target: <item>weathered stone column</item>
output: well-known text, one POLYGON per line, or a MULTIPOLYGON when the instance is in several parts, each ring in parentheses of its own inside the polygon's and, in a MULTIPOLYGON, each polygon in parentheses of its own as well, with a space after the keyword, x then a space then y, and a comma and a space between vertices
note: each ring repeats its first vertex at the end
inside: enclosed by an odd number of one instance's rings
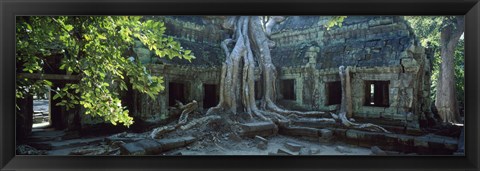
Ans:
POLYGON ((32 130, 33 118, 33 97, 30 95, 25 95, 24 99, 17 99, 16 102, 17 105, 20 109, 16 111, 16 138, 18 142, 20 142, 25 138, 30 135, 30 134, 32 130))
POLYGON ((203 109, 204 90, 203 84, 201 80, 195 77, 193 81, 191 81, 190 90, 190 94, 192 94, 188 97, 190 97, 189 102, 196 100, 200 109, 203 109))
POLYGON ((341 82, 341 88, 342 94, 340 108, 340 113, 346 112, 347 108, 346 106, 347 104, 346 99, 347 101, 346 94, 346 77, 345 68, 343 65, 339 67, 339 74, 341 82))
POLYGON ((351 83, 350 66, 347 66, 345 73, 346 78, 345 81, 345 87, 346 103, 347 117, 349 118, 353 116, 352 98, 352 88, 351 83))

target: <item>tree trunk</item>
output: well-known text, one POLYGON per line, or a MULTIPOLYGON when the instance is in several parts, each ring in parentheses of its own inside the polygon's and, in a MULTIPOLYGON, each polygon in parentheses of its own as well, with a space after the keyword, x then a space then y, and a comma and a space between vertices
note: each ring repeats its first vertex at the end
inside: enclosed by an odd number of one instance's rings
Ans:
POLYGON ((460 38, 464 31, 464 20, 463 16, 457 16, 455 19, 456 21, 444 28, 441 32, 441 57, 442 61, 441 66, 439 77, 437 83, 437 90, 435 106, 437 107, 439 115, 443 122, 458 123, 459 121, 459 112, 457 104, 455 85, 454 64, 454 58, 455 48, 457 45, 460 38))
POLYGON ((227 111, 234 114, 241 113, 247 114, 252 119, 254 115, 263 120, 284 120, 288 119, 283 115, 303 115, 326 114, 318 111, 306 112, 302 112, 285 110, 280 108, 274 103, 276 91, 276 76, 277 72, 271 58, 270 49, 274 44, 270 41, 266 32, 269 33, 273 23, 282 21, 281 17, 271 17, 265 32, 262 26, 262 20, 257 16, 235 16, 227 19, 223 26, 228 29, 234 29, 234 40, 230 39, 223 41, 221 46, 227 56, 222 68, 220 98, 219 104, 215 107, 209 109, 206 114, 219 114, 227 111), (255 57, 259 63, 258 67, 261 71, 262 84, 263 90, 261 106, 259 109, 255 103, 254 78, 255 61, 255 57), (235 42, 235 44, 232 50, 228 50, 228 44, 235 42))
POLYGON ((340 120, 340 121, 345 127, 371 131, 380 132, 390 133, 389 131, 380 126, 374 124, 368 123, 356 123, 349 120, 347 116, 348 110, 350 110, 347 105, 347 90, 347 72, 344 66, 340 66, 339 69, 339 74, 341 82, 342 95, 340 107, 340 111, 338 115, 339 116, 334 116, 334 118, 340 120))
MULTIPOLYGON (((271 58, 270 49, 275 44, 268 37, 273 24, 269 20, 267 28, 262 27, 262 20, 257 16, 236 16, 227 19, 223 26, 229 29, 234 29, 234 40, 228 39, 222 42, 221 46, 226 54, 226 60, 222 68, 220 87, 220 103, 215 107, 211 108, 207 111, 207 115, 215 114, 220 115, 229 112, 233 114, 245 114, 250 119, 254 119, 253 115, 262 120, 266 120, 282 122, 287 121, 292 117, 294 118, 303 117, 309 115, 332 117, 341 121, 347 127, 366 130, 388 132, 388 131, 379 126, 371 124, 362 124, 354 123, 348 120, 346 114, 347 113, 345 93, 345 71, 342 66, 340 70, 340 75, 342 79, 342 108, 339 116, 329 114, 319 111, 315 111, 303 112, 286 110, 279 107, 275 104, 276 86, 277 72, 271 58), (255 64, 254 57, 256 57, 259 64, 258 68, 261 70, 261 76, 263 91, 260 108, 255 104, 254 83, 254 74, 255 64), (233 49, 229 51, 228 44, 235 42, 233 49)), ((270 17, 270 20, 281 21, 281 17, 270 17)))

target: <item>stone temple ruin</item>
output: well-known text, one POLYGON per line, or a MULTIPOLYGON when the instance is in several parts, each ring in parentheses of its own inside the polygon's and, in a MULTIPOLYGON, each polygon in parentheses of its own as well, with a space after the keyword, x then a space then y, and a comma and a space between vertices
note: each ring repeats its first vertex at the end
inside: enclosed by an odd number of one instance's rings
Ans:
MULTIPOLYGON (((349 100, 350 116, 383 120, 388 120, 397 125, 406 125, 410 129, 418 129, 424 113, 430 111, 429 93, 430 85, 430 62, 431 54, 416 42, 414 35, 405 22, 398 17, 353 17, 347 18, 342 27, 327 31, 322 27, 328 18, 316 17, 291 17, 273 29, 271 38, 277 45, 272 50, 273 62, 279 68, 278 72, 280 92, 277 96, 284 106, 291 109, 333 111, 338 110, 341 100, 340 79, 338 75, 338 67, 343 65, 348 67, 350 75, 350 90, 347 96, 349 100)), ((191 63, 178 60, 158 60, 146 49, 139 45, 134 48, 136 55, 147 63, 152 63, 149 67, 152 72, 165 77, 167 91, 159 96, 159 100, 155 102, 149 101, 147 97, 136 96, 137 112, 133 112, 143 119, 164 118, 168 115, 168 106, 175 104, 172 100, 179 100, 185 103, 194 100, 198 101, 202 109, 214 106, 218 100, 218 86, 221 63, 225 57, 220 48, 220 42, 227 38, 228 34, 213 32, 215 25, 194 17, 164 18, 167 25, 167 34, 175 36, 185 48, 192 49, 197 58, 191 63)))
MULTIPOLYGON (((414 153, 423 154, 451 154, 458 149, 458 130, 453 138, 443 135, 431 134, 426 130, 432 127, 430 119, 432 115, 430 95, 433 49, 421 46, 409 25, 399 16, 350 16, 345 19, 341 27, 327 29, 323 26, 330 17, 318 16, 289 16, 282 22, 274 26, 270 38, 276 45, 271 50, 273 63, 277 69, 277 103, 287 109, 303 111, 320 111, 339 112, 342 99, 342 91, 339 73, 339 66, 346 66, 346 98, 347 116, 358 122, 373 123, 388 129, 392 134, 369 132, 351 129, 344 129, 335 125, 319 124, 314 120, 297 120, 287 125, 275 126, 273 133, 288 136, 298 137, 316 141, 321 140, 339 141, 358 146, 369 148, 375 146, 376 151, 382 149, 404 154, 414 153)), ((132 91, 124 92, 123 100, 137 124, 130 129, 145 129, 168 123, 171 118, 178 118, 179 111, 175 112, 178 101, 184 104, 194 101, 198 102, 198 113, 203 114, 209 108, 217 105, 219 100, 219 86, 222 62, 226 59, 220 46, 221 42, 232 34, 227 30, 223 30, 219 18, 195 16, 158 16, 152 18, 165 22, 167 35, 172 36, 186 49, 190 49, 196 57, 192 62, 176 59, 158 58, 138 41, 132 49, 131 55, 144 63, 152 74, 164 77, 165 90, 154 101, 145 95, 132 91)), ((100 119, 92 118, 87 115, 78 115, 82 110, 67 111, 61 107, 51 105, 53 127, 59 130, 73 130, 86 133, 104 122, 100 119)), ((131 142, 146 148, 138 154, 159 154, 145 149, 155 147, 156 142, 132 138, 131 142)), ((278 153, 290 154, 294 151, 301 151, 297 143, 285 143, 287 150, 279 148, 278 153)), ((261 98, 262 88, 258 82, 260 71, 255 72, 255 99, 261 98)), ((252 141, 264 143, 270 133, 264 134, 257 132, 247 137, 255 137, 252 141)), ((193 143, 195 138, 182 139, 184 145, 193 143)), ((26 128, 23 135, 28 135, 31 129, 26 128)), ((28 116, 24 111, 19 115, 28 116)), ((337 151, 342 151, 342 147, 337 147, 337 151)), ((40 144, 29 143, 33 146, 40 144)))

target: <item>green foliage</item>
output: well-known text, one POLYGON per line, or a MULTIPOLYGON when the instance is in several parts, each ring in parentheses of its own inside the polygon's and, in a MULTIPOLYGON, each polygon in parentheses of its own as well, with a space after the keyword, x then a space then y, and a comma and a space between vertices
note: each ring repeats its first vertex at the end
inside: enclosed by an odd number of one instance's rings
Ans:
POLYGON ((342 27, 342 24, 345 18, 347 18, 347 16, 332 16, 324 26, 324 27, 328 28, 326 29, 328 30, 333 27, 336 26, 342 27))
POLYGON ((464 70, 465 72, 465 53, 464 48, 465 42, 464 44, 464 39, 460 39, 457 48, 456 46, 454 64, 455 64, 454 68, 455 72, 455 83, 457 96, 457 100, 462 104, 464 104, 465 98, 465 79, 464 74, 465 76, 464 70))
MULTIPOLYGON (((158 56, 172 58, 182 58, 190 61, 195 58, 190 50, 183 49, 179 43, 164 35, 166 29, 163 22, 147 20, 142 17, 112 16, 85 17, 67 16, 51 17, 45 16, 37 17, 18 17, 16 25, 16 45, 17 49, 16 53, 17 67, 22 68, 22 72, 37 73, 42 73, 47 59, 60 54, 62 59, 59 69, 64 71, 68 74, 80 74, 81 80, 77 83, 71 83, 56 92, 52 99, 62 99, 56 105, 65 106, 68 110, 78 104, 82 105, 86 110, 86 114, 102 117, 106 122, 110 122, 115 125, 119 122, 126 126, 133 124, 133 118, 128 115, 128 111, 121 103, 119 91, 127 90, 127 77, 134 90, 147 94, 154 99, 159 92, 164 90, 162 77, 153 76, 139 61, 130 56, 129 52, 134 44, 134 40, 139 40, 147 47, 158 56)), ((18 79, 17 84, 16 98, 23 98, 26 93, 31 93, 40 87, 52 84, 43 80, 35 81, 27 79, 18 79)))
MULTIPOLYGON (((453 16, 406 16, 405 19, 410 25, 423 46, 427 47, 430 42, 430 46, 436 49, 434 56, 433 62, 433 66, 431 79, 432 83, 431 90, 432 100, 434 100, 436 95, 436 85, 439 77, 441 60, 440 53, 440 36, 442 29, 449 25, 453 23, 453 16)), ((455 52, 454 60, 455 64, 455 77, 457 97, 458 101, 463 104, 464 102, 464 40, 461 38, 458 43, 455 52)))
POLYGON ((440 46, 440 38, 441 28, 443 28, 443 20, 446 18, 443 16, 405 16, 404 18, 406 19, 412 28, 415 33, 415 35, 419 38, 422 45, 426 47, 427 46, 427 42, 430 42, 432 46, 436 46, 436 47, 440 46))

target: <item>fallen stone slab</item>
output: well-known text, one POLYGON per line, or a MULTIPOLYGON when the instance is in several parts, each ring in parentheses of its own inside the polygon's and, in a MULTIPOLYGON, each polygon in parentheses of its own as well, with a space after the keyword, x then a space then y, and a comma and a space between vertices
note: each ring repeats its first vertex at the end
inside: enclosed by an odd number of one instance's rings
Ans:
POLYGON ((372 154, 375 155, 386 155, 388 154, 377 146, 372 146, 374 147, 371 147, 372 154))
POLYGON ((312 154, 316 154, 320 153, 320 149, 316 148, 311 148, 309 150, 311 155, 312 154))
POLYGON ((105 140, 105 142, 109 143, 109 144, 113 142, 121 142, 119 141, 127 143, 134 142, 144 139, 145 138, 132 138, 116 137, 106 137, 105 140))
POLYGON ((298 151, 297 153, 293 152, 283 149, 279 148, 277 152, 278 155, 299 155, 298 151))
POLYGON ((303 127, 320 128, 330 128, 339 127, 339 126, 334 119, 328 118, 310 118, 306 119, 303 119, 293 120, 291 125, 303 127))
POLYGON ((103 141, 105 137, 94 137, 96 138, 79 139, 75 139, 60 141, 56 141, 36 142, 32 142, 27 144, 31 146, 41 150, 54 150, 70 148, 84 146, 88 145, 97 144, 103 141))
POLYGON ((110 149, 109 147, 105 145, 100 145, 102 146, 97 146, 91 147, 93 146, 88 146, 80 148, 73 150, 68 154, 70 155, 106 155, 114 153, 120 149, 118 148, 114 149, 110 149))
POLYGON ((16 149, 16 154, 19 155, 42 155, 46 154, 46 151, 42 150, 38 150, 33 147, 32 147, 28 145, 18 145, 16 149))
POLYGON ((457 150, 458 146, 458 139, 450 137, 432 134, 429 134, 421 136, 408 135, 391 133, 386 133, 372 132, 357 130, 349 129, 347 130, 335 128, 333 130, 335 139, 341 140, 345 140, 346 143, 360 146, 365 147, 377 146, 386 152, 391 151, 399 151, 407 154, 412 153, 425 154, 446 155, 444 154, 450 155, 457 150))
POLYGON ((285 154, 280 154, 273 152, 268 152, 268 155, 287 155, 285 154))
POLYGON ((262 150, 266 150, 268 148, 268 144, 264 142, 260 142, 257 144, 257 148, 262 150))
POLYGON ((338 146, 334 148, 336 149, 335 150, 342 153, 351 153, 352 152, 351 149, 348 148, 343 146, 338 146))
POLYGON ((299 155, 311 155, 311 153, 310 149, 302 148, 299 153, 299 155))
POLYGON ((263 136, 269 136, 277 134, 278 130, 278 127, 272 122, 256 122, 252 123, 245 123, 240 125, 241 129, 242 129, 240 132, 241 136, 248 137, 263 136))
POLYGON ((182 152, 174 152, 172 153, 166 155, 176 156, 180 156, 183 155, 182 152))
POLYGON ((257 135, 256 137, 255 135, 255 141, 257 142, 261 142, 268 143, 268 140, 262 137, 257 135))
POLYGON ((245 123, 240 125, 243 131, 259 131, 264 130, 273 129, 277 126, 272 122, 254 122, 252 123, 245 123))
POLYGON ((231 134, 230 132, 227 136, 228 139, 232 141, 238 142, 242 140, 242 139, 237 133, 233 132, 231 134))
POLYGON ((306 137, 311 137, 318 138, 319 136, 319 130, 314 128, 300 127, 282 127, 279 129, 279 133, 285 135, 299 137, 305 136, 306 137))
POLYGON ((139 141, 130 143, 122 144, 120 145, 120 149, 121 155, 137 155, 156 154, 162 152, 162 144, 154 140, 148 139, 144 139, 139 141))
POLYGON ((403 153, 396 151, 385 151, 386 155, 393 156, 403 155, 405 153, 403 153))
POLYGON ((161 152, 185 146, 192 143, 197 139, 194 137, 188 136, 190 137, 184 137, 168 139, 157 140, 147 139, 142 139, 142 140, 130 143, 122 144, 120 146, 120 150, 122 155, 147 155, 160 154, 161 152))
POLYGON ((320 142, 328 142, 333 139, 333 131, 329 129, 320 129, 319 131, 320 139, 319 137, 320 142))
POLYGON ((299 152, 303 147, 304 146, 295 143, 289 142, 288 142, 284 144, 285 148, 286 148, 291 151, 294 152, 299 152))
POLYGON ((183 137, 170 139, 166 139, 158 140, 157 142, 161 144, 163 152, 164 151, 165 151, 181 147, 183 147, 196 141, 196 138, 191 136, 187 136, 189 137, 183 137))
POLYGON ((31 135, 27 138, 27 142, 37 142, 52 141, 56 139, 62 138, 66 134, 65 131, 33 131, 31 135))
POLYGON ((257 135, 256 137, 255 135, 255 141, 257 144, 257 148, 262 150, 266 150, 268 145, 268 140, 262 137, 257 135))

